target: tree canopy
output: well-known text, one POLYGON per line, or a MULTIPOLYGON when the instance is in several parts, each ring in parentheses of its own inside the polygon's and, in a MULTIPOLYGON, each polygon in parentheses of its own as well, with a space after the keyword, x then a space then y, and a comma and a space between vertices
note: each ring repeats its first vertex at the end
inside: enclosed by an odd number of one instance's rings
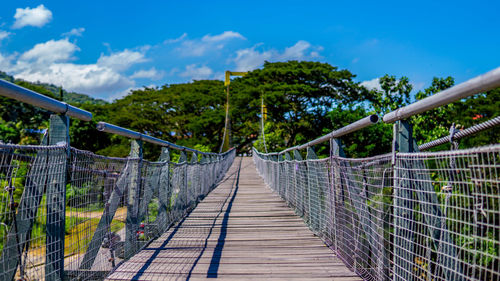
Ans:
MULTIPOLYGON (((263 67, 233 80, 230 86, 230 107, 233 143, 240 152, 249 151, 253 145, 263 151, 261 128, 261 98, 268 109, 264 133, 268 150, 277 151, 309 141, 333 130, 338 129, 370 114, 383 114, 453 86, 453 77, 434 78, 431 85, 427 88, 412 94, 413 87, 408 78, 385 75, 379 79, 380 87, 369 89, 354 81, 356 76, 348 70, 338 68, 327 63, 303 61, 283 62, 266 62, 263 67)), ((112 156, 126 156, 129 152, 129 139, 98 132, 95 128, 96 122, 104 121, 137 131, 178 144, 192 147, 197 146, 206 151, 219 151, 224 131, 226 92, 222 81, 206 80, 144 88, 132 91, 126 96, 110 103, 90 98, 81 94, 69 93, 53 85, 16 80, 0 72, 3 78, 51 97, 59 99, 58 91, 62 91, 63 100, 92 112, 95 116, 91 122, 72 120, 70 131, 71 141, 74 147, 112 156)), ((468 127, 496 116, 500 105, 500 89, 495 89, 416 116, 410 119, 415 129, 415 136, 420 144, 446 135, 452 122, 461 127, 468 127)), ((48 126, 49 112, 5 98, 0 97, 0 140, 4 142, 31 144, 39 142, 39 133, 48 126)), ((391 151, 392 124, 379 123, 342 138, 344 149, 349 156, 363 157, 391 151)), ((461 143, 467 147, 496 142, 500 139, 499 129, 497 128, 465 140, 461 143)), ((148 145, 145 150, 145 156, 153 160, 159 152, 159 147, 148 145)), ((318 153, 325 155, 329 152, 324 144, 317 148, 318 153)))

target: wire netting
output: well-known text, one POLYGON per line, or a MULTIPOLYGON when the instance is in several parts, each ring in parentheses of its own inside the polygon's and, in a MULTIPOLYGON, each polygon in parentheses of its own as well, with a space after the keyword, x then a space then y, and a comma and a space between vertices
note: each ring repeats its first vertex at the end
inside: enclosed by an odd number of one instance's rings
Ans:
POLYGON ((115 158, 101 156, 85 151, 71 149, 70 175, 66 189, 65 271, 67 276, 71 278, 77 278, 83 280, 97 278, 104 276, 123 258, 123 243, 127 213, 127 203, 128 187, 130 183, 132 169, 137 168, 140 159, 115 158))
POLYGON ((500 145, 472 149, 431 153, 401 153, 397 155, 395 168, 394 217, 394 275, 403 280, 414 275, 423 280, 500 280, 500 199, 499 195, 500 145))
POLYGON ((158 237, 195 207, 198 202, 211 191, 222 178, 234 159, 236 151, 217 156, 206 157, 198 161, 176 163, 169 161, 152 162, 137 158, 121 158, 107 157, 64 146, 25 146, 0 144, 0 271, 0 280, 46 280, 60 274, 62 268, 66 280, 101 280, 122 261, 132 256, 154 239, 158 237))
MULTIPOLYGON (((53 219, 49 218, 54 210, 48 210, 47 192, 52 194, 55 186, 64 186, 65 182, 64 176, 66 164, 66 148, 62 146, 24 146, 0 144, 0 247, 1 251, 0 262, 0 280, 7 280, 27 278, 31 280, 44 279, 47 261, 46 248, 58 245, 47 245, 47 222, 53 223, 53 219)), ((61 202, 57 200, 50 205, 59 206, 61 202)))
POLYGON ((500 280, 500 200, 498 175, 500 171, 500 144, 472 149, 423 153, 397 153, 394 157, 390 154, 367 158, 356 159, 333 156, 324 159, 292 160, 290 156, 278 156, 271 154, 263 154, 255 150, 253 155, 257 169, 268 185, 286 201, 317 235, 323 239, 348 266, 366 280, 500 280))

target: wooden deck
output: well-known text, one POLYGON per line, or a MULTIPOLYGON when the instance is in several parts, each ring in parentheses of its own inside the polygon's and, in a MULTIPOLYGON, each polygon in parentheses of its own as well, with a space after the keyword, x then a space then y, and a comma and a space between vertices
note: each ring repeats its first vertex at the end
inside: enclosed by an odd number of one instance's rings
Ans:
POLYGON ((210 278, 230 280, 361 280, 343 264, 325 244, 310 231, 304 223, 286 204, 283 200, 269 189, 258 175, 251 158, 237 158, 223 181, 182 221, 114 271, 106 280, 198 280, 210 278))

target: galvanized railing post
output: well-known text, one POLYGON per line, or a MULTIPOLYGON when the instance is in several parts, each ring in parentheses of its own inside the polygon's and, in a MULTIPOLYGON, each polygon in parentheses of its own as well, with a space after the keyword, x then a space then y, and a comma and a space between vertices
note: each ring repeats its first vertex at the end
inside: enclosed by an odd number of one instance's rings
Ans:
POLYGON ((157 219, 160 233, 162 233, 167 227, 170 222, 168 219, 168 212, 172 210, 170 210, 170 200, 172 193, 172 189, 170 185, 170 151, 168 147, 163 147, 159 159, 160 162, 165 162, 165 165, 162 167, 160 176, 158 196, 159 196, 159 202, 158 215, 157 219))
POLYGON ((336 227, 338 226, 337 208, 337 204, 341 204, 342 184, 341 179, 340 168, 337 161, 333 161, 337 157, 344 157, 345 155, 342 146, 341 140, 336 138, 330 139, 330 167, 332 175, 331 197, 330 200, 332 216, 332 226, 335 228, 332 231, 334 249, 338 252, 338 240, 341 235, 336 232, 340 231, 340 227, 336 227))
MULTIPOLYGON (((205 178, 208 174, 207 172, 207 168, 209 161, 209 156, 202 155, 199 163, 201 166, 201 174, 205 175, 205 178)), ((207 180, 206 177, 203 181, 201 178, 200 183, 200 200, 201 200, 206 196, 207 192, 207 180)))
MULTIPOLYGON (((443 211, 440 207, 440 201, 431 183, 431 179, 427 174, 416 173, 410 169, 405 161, 398 161, 396 152, 418 152, 418 147, 412 135, 412 127, 407 120, 399 120, 394 124, 395 140, 393 147, 394 181, 394 226, 395 230, 394 247, 395 280, 408 280, 412 277, 410 273, 416 258, 414 246, 417 242, 415 241, 416 225, 415 215, 416 207, 414 202, 426 202, 418 207, 423 219, 422 223, 429 228, 428 230, 435 248, 439 249, 437 253, 437 264, 442 265, 443 273, 447 280, 464 280, 463 270, 458 261, 458 248, 447 229, 447 225, 442 223, 443 211), (407 257, 403 254, 408 251, 407 257)), ((426 164, 421 161, 416 161, 418 169, 426 170, 426 164)))
POLYGON ((180 188, 182 196, 182 210, 186 210, 186 208, 188 204, 188 188, 187 169, 187 165, 188 167, 187 160, 187 154, 184 150, 180 152, 180 154, 178 162, 179 164, 183 163, 182 171, 181 176, 182 174, 182 183, 180 188))
MULTIPOLYGON (((319 177, 317 169, 317 163, 309 161, 307 162, 308 194, 308 221, 312 227, 314 232, 319 233, 319 218, 315 217, 320 215, 318 213, 322 210, 320 205, 316 210, 315 206, 320 203, 319 192, 319 177), (313 194, 314 196, 314 201, 313 198, 313 194)), ((307 152, 306 159, 311 160, 318 159, 318 158, 312 147, 308 147, 307 152)))
MULTIPOLYGON (((394 280, 411 280, 412 276, 414 256, 414 235, 415 231, 414 208, 414 192, 411 185, 402 186, 401 178, 408 176, 398 172, 405 173, 405 169, 399 170, 395 167, 394 172, 394 188, 393 192, 394 196, 393 202, 394 210, 394 253, 393 257, 394 269, 394 280)), ((394 124, 393 157, 393 166, 397 167, 396 158, 396 152, 415 152, 412 127, 407 120, 399 120, 394 124)))
POLYGON ((278 160, 276 156, 272 155, 270 156, 272 171, 272 176, 271 185, 273 190, 276 191, 277 191, 278 186, 277 183, 278 183, 277 176, 277 166, 276 164, 278 160))
POLYGON ((46 196, 47 211, 46 222, 46 253, 45 276, 46 280, 64 280, 64 249, 65 227, 66 186, 68 173, 70 152, 69 139, 69 117, 65 115, 51 115, 49 129, 49 145, 65 144, 67 148, 66 155, 64 159, 64 164, 60 163, 51 163, 48 165, 56 165, 63 169, 48 174, 46 196))
POLYGON ((286 166, 286 174, 287 176, 285 193, 284 197, 286 202, 290 205, 290 190, 292 187, 290 186, 290 182, 292 171, 290 171, 290 166, 292 166, 291 160, 292 162, 292 156, 290 156, 290 153, 286 152, 285 153, 285 161, 287 161, 286 166))
POLYGON ((277 192, 279 195, 281 190, 280 179, 280 168, 281 170, 280 163, 280 155, 276 155, 275 157, 276 161, 276 178, 277 176, 276 182, 276 186, 277 192))
POLYGON ((138 221, 139 215, 139 209, 141 190, 142 164, 143 154, 143 145, 141 140, 131 140, 131 151, 129 157, 137 159, 137 163, 132 167, 129 180, 129 184, 127 200, 126 234, 125 236, 124 255, 126 259, 130 258, 138 249, 138 237, 137 233, 140 221, 138 221))
POLYGON ((190 163, 190 164, 194 166, 190 169, 192 175, 189 175, 191 179, 190 192, 192 195, 190 199, 191 200, 190 204, 192 208, 194 208, 198 202, 199 198, 198 176, 198 172, 193 169, 199 169, 195 166, 198 162, 198 155, 194 152, 193 151, 190 163))
POLYGON ((302 217, 304 215, 303 210, 303 203, 300 203, 303 198, 304 198, 303 194, 299 194, 298 195, 298 190, 299 190, 303 193, 303 188, 298 189, 298 187, 300 183, 299 178, 300 174, 298 174, 298 168, 300 164, 296 162, 303 160, 301 155, 299 151, 294 149, 293 156, 294 154, 295 166, 293 167, 294 173, 295 188, 294 193, 294 202, 296 213, 298 213, 298 215, 302 217))

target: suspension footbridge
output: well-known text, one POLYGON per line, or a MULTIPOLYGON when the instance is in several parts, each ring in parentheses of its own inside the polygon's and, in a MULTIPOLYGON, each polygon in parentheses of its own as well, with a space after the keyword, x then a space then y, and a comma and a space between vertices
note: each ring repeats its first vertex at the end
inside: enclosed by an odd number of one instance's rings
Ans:
POLYGON ((183 279, 196 280, 217 277, 228 280, 347 280, 361 280, 358 276, 347 268, 318 237, 311 232, 300 217, 295 214, 278 195, 265 186, 264 182, 258 175, 252 159, 248 157, 236 159, 222 182, 189 214, 177 225, 173 227, 137 254, 117 268, 106 280, 176 280, 183 279))
POLYGON ((68 132, 70 117, 86 121, 91 120, 91 113, 7 82, 0 80, 0 94, 52 111, 49 128, 40 145, 0 144, 1 218, 0 239, 0 280, 193 280, 217 278, 231 280, 500 280, 500 217, 499 176, 500 146, 497 140, 491 140, 491 145, 458 150, 456 141, 500 124, 500 116, 461 131, 449 130, 451 134, 417 147, 409 117, 484 91, 500 87, 500 67, 485 74, 385 115, 381 121, 393 124, 393 150, 389 153, 367 158, 349 158, 342 152, 342 137, 380 121, 378 115, 372 115, 309 142, 277 152, 265 153, 254 149, 251 157, 236 157, 235 148, 219 153, 210 153, 179 145, 111 124, 100 122, 97 127, 101 131, 130 138, 131 148, 128 158, 108 157, 72 147, 68 132), (143 156, 144 142, 162 146, 158 159, 146 160, 143 156), (314 147, 326 143, 330 155, 318 158, 314 147), (433 152, 424 151, 444 143, 451 143, 452 150, 433 152))

